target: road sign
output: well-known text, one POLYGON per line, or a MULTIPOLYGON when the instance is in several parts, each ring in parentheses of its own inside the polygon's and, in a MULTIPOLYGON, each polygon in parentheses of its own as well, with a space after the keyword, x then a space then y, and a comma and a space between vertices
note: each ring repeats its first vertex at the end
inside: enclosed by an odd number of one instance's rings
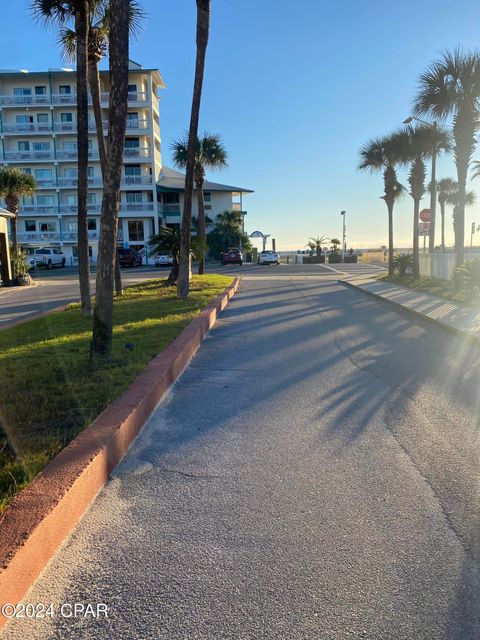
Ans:
POLYGON ((423 209, 420 213, 419 215, 420 219, 423 223, 429 223, 430 221, 430 209, 423 209))
POLYGON ((428 222, 423 222, 419 223, 419 235, 422 236, 428 236, 430 231, 430 223, 428 222))
POLYGON ((255 231, 249 236, 252 238, 263 238, 264 236, 264 234, 260 231, 255 231))

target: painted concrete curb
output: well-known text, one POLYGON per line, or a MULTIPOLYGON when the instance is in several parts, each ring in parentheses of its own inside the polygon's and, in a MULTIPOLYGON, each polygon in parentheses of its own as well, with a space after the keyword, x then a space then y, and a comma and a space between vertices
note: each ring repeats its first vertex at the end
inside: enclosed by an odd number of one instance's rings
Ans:
MULTIPOLYGON (((31 484, 18 494, 0 516, 0 605, 19 602, 76 524, 107 480, 112 470, 120 461, 169 388, 185 369, 200 346, 205 336, 238 288, 240 280, 237 276, 233 283, 213 301, 203 309, 170 345, 151 361, 121 396, 110 405, 41 471, 31 484)), ((0 615, 0 629, 7 620, 0 615)))
POLYGON ((442 329, 461 337, 478 346, 480 345, 480 335, 476 336, 439 320, 426 315, 420 312, 365 289, 349 281, 341 280, 337 280, 338 284, 351 288, 388 305, 398 311, 402 311, 428 323, 434 324, 442 329))

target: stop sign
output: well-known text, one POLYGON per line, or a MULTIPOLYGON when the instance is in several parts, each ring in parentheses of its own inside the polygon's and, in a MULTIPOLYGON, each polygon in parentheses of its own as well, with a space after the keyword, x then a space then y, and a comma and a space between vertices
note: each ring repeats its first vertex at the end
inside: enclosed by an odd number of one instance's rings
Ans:
POLYGON ((425 222, 430 222, 430 209, 424 209, 420 212, 419 216, 421 221, 427 223, 425 222))

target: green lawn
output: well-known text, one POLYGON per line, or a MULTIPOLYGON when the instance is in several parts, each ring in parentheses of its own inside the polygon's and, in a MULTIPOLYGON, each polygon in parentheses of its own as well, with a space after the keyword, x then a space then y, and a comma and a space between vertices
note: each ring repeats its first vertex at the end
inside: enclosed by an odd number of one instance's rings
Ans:
POLYGON ((176 300, 176 289, 159 287, 161 280, 152 280, 126 288, 121 299, 115 301, 114 314, 113 356, 110 365, 93 371, 89 365, 89 343, 91 336, 91 320, 82 318, 78 305, 72 305, 66 310, 0 332, 0 510, 15 492, 30 482, 39 470, 81 431, 109 404, 124 391, 151 359, 164 349, 203 308, 232 282, 232 277, 209 275, 193 277, 189 299, 185 301, 176 300))
POLYGON ((475 306, 479 306, 479 301, 472 299, 470 293, 464 290, 455 291, 453 281, 448 281, 431 278, 420 278, 415 280, 410 274, 403 277, 397 276, 390 277, 388 276, 380 276, 379 280, 395 283, 403 286, 409 288, 430 293, 454 302, 475 306))

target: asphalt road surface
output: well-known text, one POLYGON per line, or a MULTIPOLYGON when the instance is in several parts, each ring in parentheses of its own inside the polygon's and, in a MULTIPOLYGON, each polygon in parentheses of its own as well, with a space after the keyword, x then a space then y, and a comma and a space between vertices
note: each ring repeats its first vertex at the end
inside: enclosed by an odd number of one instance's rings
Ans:
POLYGON ((480 636, 479 453, 479 350, 434 326, 422 324, 337 283, 335 274, 289 274, 279 269, 247 272, 240 289, 190 365, 146 427, 81 522, 26 597, 25 602, 53 603, 54 618, 9 622, 1 640, 47 639, 146 640, 232 639, 267 640, 478 640, 480 636), (67 618, 57 615, 62 603, 107 604, 109 618, 67 618))

